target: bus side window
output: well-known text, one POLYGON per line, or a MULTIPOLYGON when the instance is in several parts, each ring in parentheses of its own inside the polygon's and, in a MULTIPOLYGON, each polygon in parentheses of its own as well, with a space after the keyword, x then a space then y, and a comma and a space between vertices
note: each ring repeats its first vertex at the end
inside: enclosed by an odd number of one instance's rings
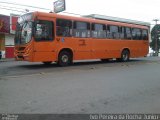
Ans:
POLYGON ((118 26, 114 26, 112 25, 110 26, 110 30, 111 38, 114 39, 119 39, 120 37, 119 33, 119 29, 118 26))
POLYGON ((146 30, 142 30, 142 40, 148 40, 148 31, 146 30))
POLYGON ((142 30, 141 29, 137 29, 137 38, 138 40, 142 40, 142 30))
POLYGON ((125 27, 125 31, 124 38, 128 40, 131 40, 132 39, 132 35, 131 28, 127 27, 125 27))
POLYGON ((86 38, 90 37, 90 23, 84 22, 75 21, 74 23, 73 36, 75 37, 86 38))
POLYGON ((36 20, 35 31, 34 36, 36 41, 45 41, 48 40, 46 41, 53 40, 53 22, 49 21, 42 20, 38 20, 37 22, 36 20))
POLYGON ((95 38, 106 38, 106 25, 100 24, 92 24, 92 37, 95 38))
POLYGON ((107 25, 106 34, 108 36, 106 36, 109 40, 111 38, 110 29, 110 25, 107 25))
POLYGON ((72 36, 72 21, 63 19, 57 19, 56 22, 56 34, 57 36, 70 37, 72 36))
POLYGON ((125 31, 124 27, 119 27, 119 29, 120 39, 124 39, 125 36, 124 33, 125 35, 125 31))
POLYGON ((141 40, 142 35, 141 34, 141 29, 137 28, 132 28, 132 36, 133 40, 141 40))

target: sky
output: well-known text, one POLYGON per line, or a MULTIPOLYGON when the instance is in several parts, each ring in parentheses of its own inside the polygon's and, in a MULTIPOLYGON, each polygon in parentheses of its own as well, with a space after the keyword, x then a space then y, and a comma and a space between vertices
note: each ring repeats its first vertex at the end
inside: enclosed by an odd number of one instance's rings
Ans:
MULTIPOLYGON (((66 8, 65 12, 73 13, 82 15, 97 14, 109 16, 117 17, 135 20, 149 22, 152 24, 154 24, 156 23, 152 20, 155 19, 160 19, 160 9, 159 4, 160 6, 160 0, 66 0, 66 8)), ((10 11, 2 9, 1 10, 2 6, 15 7, 20 8, 22 8, 18 10, 24 11, 24 9, 28 9, 31 10, 48 12, 52 10, 53 10, 53 2, 56 0, 0 0, 0 9, 0 14, 4 14, 9 15, 10 13, 19 14, 23 14, 22 12, 10 11), (30 8, 18 6, 14 6, 7 4, 1 3, 2 2, 9 2, 33 6, 45 8, 50 9, 48 10, 43 10, 30 8)))

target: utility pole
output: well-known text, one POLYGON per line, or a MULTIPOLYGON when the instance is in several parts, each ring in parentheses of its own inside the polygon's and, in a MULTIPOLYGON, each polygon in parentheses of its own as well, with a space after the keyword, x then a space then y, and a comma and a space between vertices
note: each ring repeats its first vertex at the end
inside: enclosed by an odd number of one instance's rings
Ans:
MULTIPOLYGON (((155 35, 156 33, 155 46, 155 55, 158 56, 158 51, 159 53, 158 46, 158 31, 156 27, 155 35)), ((158 23, 159 19, 153 19, 154 22, 155 20, 155 25, 157 25, 157 21, 158 23)))
POLYGON ((152 20, 156 22, 156 24, 157 26, 157 22, 160 20, 158 19, 154 19, 152 20))

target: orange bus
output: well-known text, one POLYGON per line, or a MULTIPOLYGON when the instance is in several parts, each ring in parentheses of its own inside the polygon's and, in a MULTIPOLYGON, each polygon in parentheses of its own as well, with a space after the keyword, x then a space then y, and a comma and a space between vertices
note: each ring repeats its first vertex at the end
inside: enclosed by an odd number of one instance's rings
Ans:
POLYGON ((69 16, 56 14, 54 13, 32 12, 34 13, 28 13, 19 17, 17 24, 17 28, 15 38, 15 56, 16 60, 19 60, 33 62, 42 62, 45 64, 49 64, 53 62, 57 62, 61 66, 66 66, 70 64, 75 60, 96 59, 100 59, 103 61, 113 58, 115 58, 119 61, 123 61, 123 62, 127 61, 131 58, 140 57, 146 56, 148 54, 149 44, 149 31, 150 27, 149 23, 138 21, 113 17, 99 15, 93 14, 88 16, 78 17, 69 16))

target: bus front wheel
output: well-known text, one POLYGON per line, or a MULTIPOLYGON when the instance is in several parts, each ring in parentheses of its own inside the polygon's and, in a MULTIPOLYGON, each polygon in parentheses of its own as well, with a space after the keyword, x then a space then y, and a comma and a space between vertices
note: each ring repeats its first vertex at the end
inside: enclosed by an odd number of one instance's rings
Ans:
POLYGON ((72 57, 70 53, 71 52, 66 51, 62 51, 59 53, 58 60, 58 65, 61 66, 67 66, 71 64, 72 62, 72 57))

